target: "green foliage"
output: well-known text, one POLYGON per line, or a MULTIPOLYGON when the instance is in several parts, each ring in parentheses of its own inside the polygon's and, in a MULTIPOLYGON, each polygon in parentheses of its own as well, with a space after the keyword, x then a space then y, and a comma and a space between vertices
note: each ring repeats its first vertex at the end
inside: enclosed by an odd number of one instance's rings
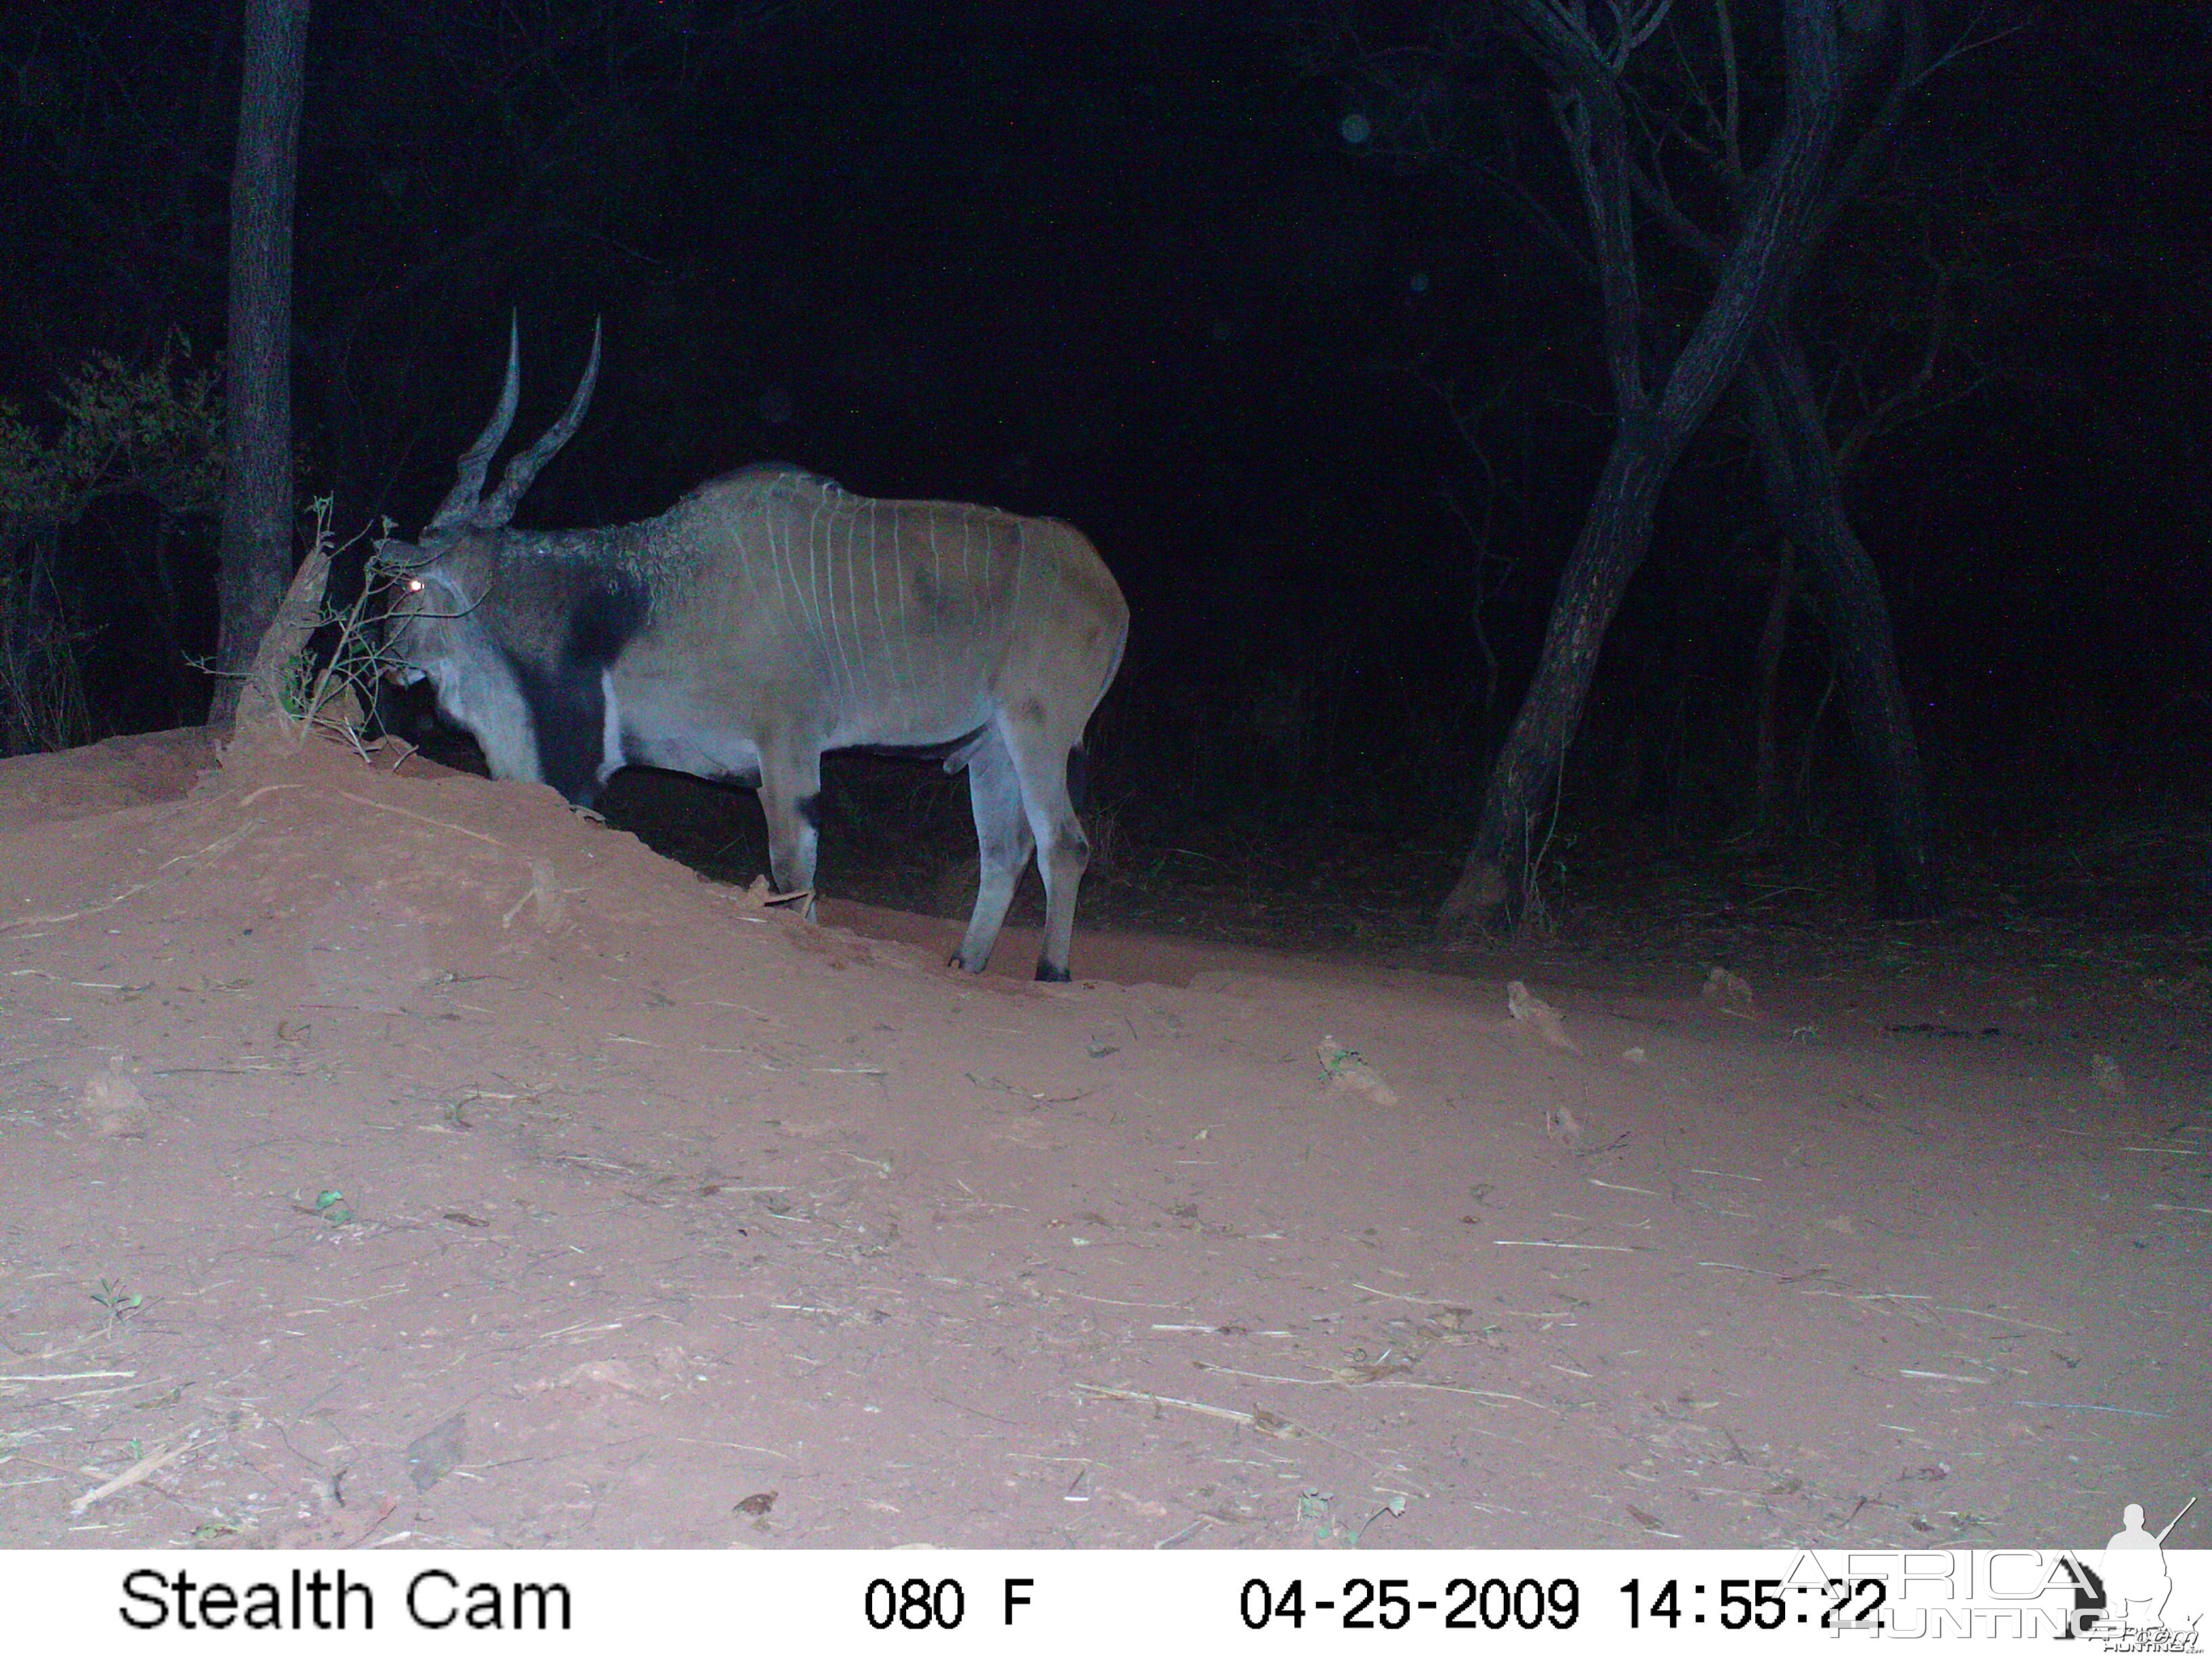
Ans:
POLYGON ((180 338, 153 365, 137 369, 109 354, 97 354, 64 380, 56 402, 61 419, 51 434, 0 402, 0 754, 71 747, 95 735, 83 678, 82 649, 93 633, 80 623, 77 585, 61 575, 60 534, 101 500, 135 495, 155 501, 167 520, 213 513, 220 503, 223 468, 223 404, 215 374, 191 369, 189 348, 180 338))
POLYGON ((63 477, 82 490, 114 493, 119 489, 149 496, 177 515, 214 512, 220 503, 224 465, 222 399, 212 371, 186 374, 169 354, 151 368, 135 371, 110 355, 100 354, 65 382, 61 404, 67 419, 54 453, 63 477))
POLYGON ((141 1309, 144 1302, 143 1294, 129 1291, 124 1282, 102 1278, 98 1290, 90 1293, 91 1298, 106 1310, 112 1321, 120 1319, 141 1309))
POLYGON ((81 625, 76 608, 55 580, 50 547, 34 540, 0 565, 0 755, 62 750, 91 740, 94 729, 82 668, 81 648, 93 631, 81 625))
POLYGON ((180 342, 149 368, 135 368, 107 353, 97 354, 64 380, 58 402, 63 418, 58 432, 47 438, 9 405, 0 402, 0 544, 11 549, 31 537, 76 520, 102 497, 132 495, 151 498, 173 516, 212 513, 220 502, 223 469, 223 404, 214 373, 189 369, 189 349, 180 342))
POLYGON ((0 400, 0 525, 52 522, 58 514, 61 501, 58 471, 46 445, 12 406, 0 400))

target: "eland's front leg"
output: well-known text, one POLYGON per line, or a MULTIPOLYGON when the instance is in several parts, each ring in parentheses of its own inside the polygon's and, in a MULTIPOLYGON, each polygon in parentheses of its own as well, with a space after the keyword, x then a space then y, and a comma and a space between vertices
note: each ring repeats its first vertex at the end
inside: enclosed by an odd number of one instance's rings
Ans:
POLYGON ((811 895, 816 871, 821 796, 819 751, 773 757, 763 751, 759 797, 768 830, 771 878, 779 893, 810 892, 805 913, 808 921, 816 919, 816 902, 811 895))

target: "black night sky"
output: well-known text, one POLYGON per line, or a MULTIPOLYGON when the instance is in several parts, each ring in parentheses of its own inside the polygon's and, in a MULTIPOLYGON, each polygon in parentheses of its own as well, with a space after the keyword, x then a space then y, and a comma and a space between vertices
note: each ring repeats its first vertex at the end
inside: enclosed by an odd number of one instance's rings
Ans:
MULTIPOLYGON (((295 424, 301 500, 332 495, 337 530, 422 524, 494 400, 509 310, 522 323, 525 436, 554 418, 603 316, 607 360, 589 422, 524 503, 522 525, 606 524, 657 513, 695 483, 754 459, 790 459, 867 494, 975 500, 1075 522, 1115 569, 1134 611, 1130 656, 1096 728, 1100 791, 1134 847, 1216 848, 1221 837, 1353 836, 1378 861, 1397 840, 1431 849, 1418 904, 1441 899, 1524 687, 1613 428, 1595 293, 1530 215, 1584 228, 1538 73, 1476 4, 884 4, 867 0, 315 0, 310 27, 296 227, 295 424)), ((1954 842, 2043 826, 2203 814, 2212 775, 2212 8, 2198 3, 1966 8, 1929 0, 1931 37, 1975 43, 1921 90, 1890 153, 1814 258, 1791 301, 1845 466, 1846 507, 1882 578, 1942 834, 1954 842)), ((0 223, 9 251, 0 394, 42 442, 61 433, 66 381, 100 354, 185 379, 222 362, 240 7, 58 1, 0 19, 0 223)), ((1760 631, 1774 597, 1779 546, 1736 399, 1724 395, 1668 485, 1650 553, 1609 635, 1565 775, 1564 820, 1584 837, 1716 842, 1753 823, 1760 631)), ((120 486, 34 532, 4 517, 11 638, 64 618, 86 691, 75 740, 199 720, 215 626, 212 504, 120 486)), ((1773 700, 1784 797, 1772 832, 1850 854, 1858 793, 1815 594, 1790 595, 1773 700)), ((1702 278, 1649 226, 1647 349, 1664 359, 1703 303, 1702 278)), ((1751 63, 1770 6, 1737 3, 1751 63)))

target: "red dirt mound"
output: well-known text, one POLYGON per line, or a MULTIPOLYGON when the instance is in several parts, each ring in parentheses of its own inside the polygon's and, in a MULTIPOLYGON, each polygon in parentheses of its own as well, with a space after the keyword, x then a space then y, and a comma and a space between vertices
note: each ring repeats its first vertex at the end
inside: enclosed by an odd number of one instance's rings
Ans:
POLYGON ((533 788, 371 767, 330 748, 201 778, 197 740, 174 733, 0 768, 0 1543, 1272 1545, 2094 1543, 2130 1500, 2166 1516, 2205 1483, 2206 1117, 2191 1060, 2015 1009, 2004 988, 1776 986, 1708 1002, 1693 963, 1625 990, 1537 983, 1566 1048, 1508 1016, 1504 986, 1078 935, 1076 968, 1123 977, 1054 988, 947 972, 944 925, 831 906, 823 928, 705 884, 533 788))

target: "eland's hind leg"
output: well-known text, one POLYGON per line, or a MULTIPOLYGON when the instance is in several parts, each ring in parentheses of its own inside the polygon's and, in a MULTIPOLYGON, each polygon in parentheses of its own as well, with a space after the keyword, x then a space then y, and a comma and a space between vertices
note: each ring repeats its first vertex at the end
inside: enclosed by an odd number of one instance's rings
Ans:
POLYGON ((1022 872, 1033 849, 1033 836, 1024 810, 1021 786, 1011 756, 998 733, 988 732, 967 760, 971 806, 977 833, 981 867, 979 890, 971 919, 955 962, 969 972, 980 974, 986 967, 1022 872))
POLYGON ((1090 856, 1090 848, 1076 811, 1074 793, 1081 781, 1081 749, 1039 721, 1030 726, 1015 722, 1008 743, 1019 778, 1024 810, 1037 846, 1037 859, 1047 894, 1047 921, 1036 977, 1042 981, 1066 981, 1070 977, 1068 965, 1079 888, 1090 856))

